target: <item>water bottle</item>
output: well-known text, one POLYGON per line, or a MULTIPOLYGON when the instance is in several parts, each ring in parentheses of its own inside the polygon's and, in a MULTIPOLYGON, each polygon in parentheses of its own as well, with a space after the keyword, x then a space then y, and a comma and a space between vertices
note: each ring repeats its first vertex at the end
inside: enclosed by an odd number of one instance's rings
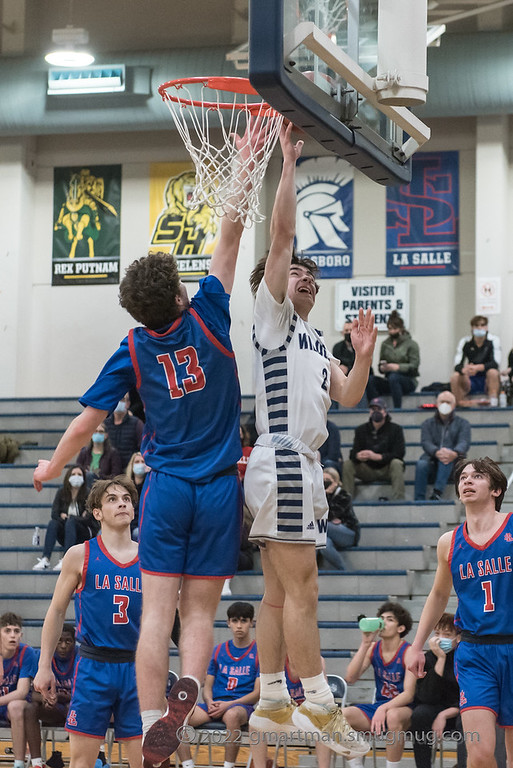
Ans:
POLYGON ((380 617, 362 617, 359 621, 359 627, 362 632, 374 632, 383 629, 385 625, 384 620, 380 617))
POLYGON ((507 407, 507 398, 506 394, 504 390, 503 389, 500 393, 499 398, 499 405, 502 409, 503 408, 507 407))
POLYGON ((32 541, 32 545, 36 547, 40 545, 40 527, 36 526, 33 533, 32 541))

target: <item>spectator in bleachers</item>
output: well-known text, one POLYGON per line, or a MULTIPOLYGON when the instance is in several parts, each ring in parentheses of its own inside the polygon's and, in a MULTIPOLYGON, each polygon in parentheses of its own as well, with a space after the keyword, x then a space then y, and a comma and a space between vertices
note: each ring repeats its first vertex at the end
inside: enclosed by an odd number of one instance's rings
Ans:
MULTIPOLYGON (((49 568, 52 554, 57 541, 63 546, 65 553, 73 545, 84 542, 96 534, 98 529, 93 519, 86 509, 87 489, 84 469, 78 464, 70 467, 65 474, 62 486, 58 489, 53 502, 51 516, 46 532, 42 556, 32 568, 36 571, 42 571, 49 568)), ((53 569, 59 571, 62 565, 61 557, 53 569)))
MULTIPOLYGON (((250 638, 254 624, 254 607, 248 602, 234 602, 227 610, 227 623, 232 636, 229 640, 219 644, 214 648, 203 689, 203 703, 197 704, 188 720, 189 726, 196 727, 212 721, 223 721, 230 735, 240 733, 241 727, 247 723, 259 696, 260 689, 259 668, 256 642, 250 638)), ((239 740, 228 737, 225 743, 225 768, 233 768, 239 749, 239 740)), ((180 746, 178 751, 181 762, 187 761, 187 768, 193 767, 189 745, 184 742, 180 746)))
POLYGON ((455 357, 455 367, 450 382, 451 390, 455 396, 457 406, 468 407, 472 405, 472 400, 467 399, 468 394, 486 394, 489 398, 490 405, 494 407, 498 405, 498 399, 500 388, 500 374, 501 352, 500 339, 488 333, 488 319, 481 315, 476 315, 470 320, 471 330, 471 335, 460 339, 455 357))
MULTIPOLYGON (((459 688, 454 669, 454 652, 459 642, 461 631, 454 626, 454 614, 444 612, 434 629, 434 633, 429 641, 429 649, 425 654, 425 676, 416 682, 414 707, 410 728, 414 736, 414 752, 416 768, 432 768, 432 747, 434 735, 441 739, 443 732, 462 732, 459 704, 459 688)), ((458 761, 457 768, 464 768, 466 751, 462 741, 458 750, 458 761)))
POLYGON ((126 474, 134 484, 137 492, 137 504, 134 504, 134 518, 131 524, 132 539, 138 542, 139 508, 139 503, 146 476, 150 469, 146 464, 144 458, 140 452, 136 452, 131 456, 126 469, 126 474))
POLYGON ((118 453, 121 459, 123 470, 127 467, 129 461, 132 455, 140 450, 143 431, 143 422, 130 412, 130 397, 128 392, 118 403, 115 409, 105 420, 104 424, 112 446, 118 453))
POLYGON ((80 451, 77 458, 77 464, 83 467, 86 472, 87 484, 89 488, 96 479, 108 479, 119 475, 122 471, 122 463, 121 458, 115 448, 112 447, 107 430, 103 422, 96 429, 88 446, 83 447, 80 451))
POLYGON ((42 766, 39 726, 37 736, 26 729, 25 720, 25 712, 29 705, 31 679, 35 676, 37 668, 37 655, 33 648, 22 642, 22 618, 11 611, 0 616, 0 658, 3 668, 0 684, 0 721, 10 724, 14 757, 14 768, 24 768, 25 764, 26 744, 28 739, 31 758, 31 763, 34 768, 42 766))
POLYGON ((237 464, 240 481, 243 483, 248 460, 253 448, 251 441, 250 432, 247 426, 240 424, 240 434, 242 450, 242 454, 237 464))
POLYGON ((358 545, 360 534, 360 527, 359 522, 354 512, 350 494, 341 486, 339 473, 333 467, 325 467, 323 471, 323 480, 329 507, 328 516, 326 548, 321 550, 321 554, 328 563, 339 570, 345 570, 345 563, 340 551, 358 545))
POLYGON ((405 440, 402 427, 392 422, 387 410, 385 401, 381 398, 374 398, 369 404, 370 416, 368 421, 356 428, 349 459, 343 463, 343 485, 346 491, 354 498, 355 492, 355 477, 366 483, 378 481, 392 484, 392 500, 400 500, 405 498, 404 473, 405 440))
POLYGON ((367 386, 366 392, 369 402, 376 397, 386 394, 391 394, 394 408, 401 408, 403 396, 414 392, 417 385, 417 378, 419 374, 420 356, 419 346, 411 337, 410 333, 406 330, 403 320, 397 311, 393 310, 387 320, 388 338, 383 341, 380 351, 379 371, 384 377, 370 375, 367 386))
POLYGON ((434 483, 433 490, 429 500, 440 500, 453 471, 455 461, 465 456, 470 446, 471 440, 471 427, 469 422, 455 414, 456 401, 454 395, 447 390, 439 394, 436 401, 437 411, 433 417, 423 422, 421 429, 421 444, 424 451, 416 464, 415 479, 415 500, 425 500, 427 483, 434 483))
POLYGON ((319 448, 319 457, 320 462, 323 467, 332 467, 340 473, 342 467, 341 442, 340 431, 336 424, 327 419, 328 438, 319 448))
POLYGON ((332 351, 334 357, 338 359, 342 370, 347 375, 353 367, 355 359, 355 352, 351 342, 351 338, 352 322, 345 322, 342 331, 343 339, 335 344, 332 351))
MULTIPOLYGON (((399 765, 404 747, 404 732, 409 728, 416 681, 412 673, 406 669, 410 644, 403 639, 412 628, 412 618, 408 611, 398 603, 386 602, 378 609, 377 616, 383 618, 384 628, 374 632, 362 632, 362 639, 359 648, 349 663, 346 673, 346 682, 351 685, 358 681, 369 666, 373 666, 376 689, 374 703, 357 704, 344 708, 343 712, 350 726, 357 731, 370 731, 378 736, 383 734, 386 738, 386 749, 387 767, 399 765)), ((349 768, 363 768, 363 763, 360 757, 348 761, 349 768)))
POLYGON ((49 727, 63 727, 67 717, 71 695, 71 690, 75 672, 75 664, 78 657, 77 648, 75 640, 75 626, 65 622, 53 657, 52 668, 56 683, 55 691, 46 701, 37 690, 32 692, 32 701, 26 712, 26 724, 34 733, 34 738, 39 730, 39 722, 49 727))

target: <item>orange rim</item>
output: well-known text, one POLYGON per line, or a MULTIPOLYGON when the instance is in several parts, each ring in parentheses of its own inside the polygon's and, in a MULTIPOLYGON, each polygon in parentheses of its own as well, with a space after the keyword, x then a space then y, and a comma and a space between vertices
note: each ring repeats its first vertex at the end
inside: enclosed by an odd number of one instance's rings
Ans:
POLYGON ((169 91, 174 88, 177 92, 184 86, 190 84, 200 84, 207 88, 247 95, 259 96, 258 92, 254 89, 247 78, 231 77, 220 77, 195 77, 175 79, 158 86, 158 92, 164 101, 169 100, 184 106, 205 107, 209 109, 246 109, 253 113, 262 109, 273 109, 266 102, 250 103, 244 103, 212 102, 183 98, 169 91))

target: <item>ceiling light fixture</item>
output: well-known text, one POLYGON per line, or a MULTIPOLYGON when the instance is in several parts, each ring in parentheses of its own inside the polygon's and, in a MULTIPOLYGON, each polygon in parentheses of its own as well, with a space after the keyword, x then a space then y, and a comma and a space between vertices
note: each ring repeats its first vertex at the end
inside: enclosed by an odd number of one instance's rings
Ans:
POLYGON ((52 32, 52 41, 56 48, 45 56, 45 60, 53 66, 64 67, 81 67, 90 65, 95 61, 94 56, 89 52, 77 46, 83 46, 88 44, 89 36, 87 30, 69 25, 63 29, 54 29, 52 32))

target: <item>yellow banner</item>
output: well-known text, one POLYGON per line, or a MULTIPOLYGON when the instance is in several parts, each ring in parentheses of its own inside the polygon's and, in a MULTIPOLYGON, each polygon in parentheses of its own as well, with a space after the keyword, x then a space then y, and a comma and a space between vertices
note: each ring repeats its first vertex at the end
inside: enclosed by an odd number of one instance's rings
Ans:
POLYGON ((150 252, 161 251, 169 252, 176 257, 181 279, 197 280, 208 273, 210 258, 219 237, 220 220, 208 206, 204 205, 192 210, 186 206, 186 201, 192 196, 195 180, 195 174, 191 163, 151 163, 150 171, 150 252))

